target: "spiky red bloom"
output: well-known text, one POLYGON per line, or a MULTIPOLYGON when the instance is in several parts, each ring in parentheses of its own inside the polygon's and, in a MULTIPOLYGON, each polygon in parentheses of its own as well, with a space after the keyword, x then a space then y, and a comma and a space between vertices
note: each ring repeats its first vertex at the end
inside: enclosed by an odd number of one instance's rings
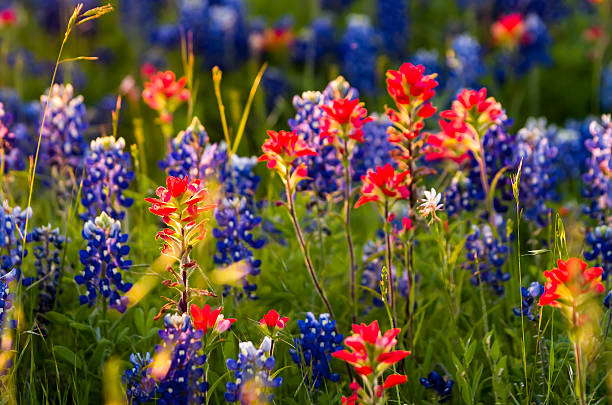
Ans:
POLYGON ((215 204, 205 204, 208 194, 207 189, 201 185, 200 180, 194 180, 190 182, 187 176, 183 178, 168 176, 166 180, 166 187, 161 186, 156 189, 157 198, 145 198, 146 201, 151 203, 150 212, 161 217, 164 223, 169 226, 156 234, 156 239, 161 239, 165 242, 161 253, 180 259, 182 251, 204 237, 206 231, 205 226, 205 219, 202 218, 202 214, 215 208, 215 204))
POLYGON ((409 198, 410 194, 405 182, 408 175, 409 171, 400 172, 396 173, 395 168, 388 163, 384 166, 377 166, 375 170, 369 169, 366 174, 362 178, 363 184, 360 191, 361 195, 355 205, 355 208, 372 201, 380 203, 384 202, 385 200, 394 202, 398 200, 409 198))
POLYGON ((282 130, 278 132, 271 130, 267 130, 268 137, 262 146, 263 155, 259 157, 259 161, 267 161, 267 167, 277 172, 285 184, 288 184, 292 191, 299 181, 307 177, 307 166, 303 163, 294 168, 295 160, 301 157, 308 156, 316 156, 317 152, 308 145, 301 135, 298 135, 296 130, 290 132, 282 130))
POLYGON ((435 80, 436 74, 424 75, 425 66, 419 65, 414 65, 410 63, 403 63, 398 70, 388 70, 386 75, 387 91, 396 103, 396 109, 386 107, 386 114, 395 125, 389 131, 389 142, 400 144, 404 141, 409 141, 418 137, 424 126, 424 120, 434 115, 437 109, 430 102, 439 83, 435 80))
POLYGON ((207 333, 209 329, 220 334, 227 330, 237 319, 232 318, 224 318, 223 314, 221 314, 223 307, 219 307, 214 310, 207 303, 203 308, 199 308, 196 304, 192 304, 190 308, 194 326, 198 330, 203 330, 203 333, 207 333))
POLYGON ((494 42, 499 45, 503 45, 513 47, 517 46, 524 37, 526 27, 523 16, 519 13, 513 13, 502 17, 491 26, 491 32, 494 42))
POLYGON ((427 159, 431 160, 442 157, 462 161, 469 150, 478 158, 482 155, 480 138, 485 134, 487 130, 498 123, 503 114, 501 105, 492 97, 487 97, 487 88, 483 88, 478 91, 474 90, 463 89, 453 102, 450 110, 443 111, 440 115, 442 119, 438 122, 443 131, 427 140, 431 149, 427 154, 427 159))
POLYGON ((151 75, 142 93, 143 100, 153 109, 159 111, 162 121, 169 122, 172 120, 172 114, 181 104, 189 99, 190 93, 188 89, 185 89, 186 82, 186 78, 182 77, 177 80, 174 72, 170 71, 163 72, 159 71, 151 75))
POLYGON ((402 350, 392 351, 393 347, 397 344, 396 336, 402 331, 398 328, 391 329, 383 334, 380 333, 378 322, 374 321, 370 325, 362 324, 361 325, 353 324, 353 334, 345 339, 345 344, 350 350, 341 350, 333 353, 332 356, 341 359, 354 366, 357 373, 366 376, 373 373, 380 374, 387 368, 408 356, 411 352, 402 350))
POLYGON ((268 313, 264 315, 260 321, 260 325, 265 326, 269 328, 275 328, 284 329, 286 325, 290 318, 283 316, 282 318, 277 311, 272 308, 268 313))
POLYGON ((320 135, 321 139, 326 140, 329 144, 333 144, 340 148, 344 148, 344 141, 350 139, 360 143, 364 142, 362 126, 366 123, 372 121, 373 118, 368 116, 367 110, 363 106, 359 99, 353 99, 343 98, 341 99, 334 99, 330 105, 325 105, 321 106, 325 113, 321 116, 320 120, 321 130, 320 135))
POLYGON ((571 305, 578 300, 581 295, 592 293, 600 293, 604 292, 604 286, 601 282, 601 276, 604 270, 600 267, 595 267, 589 268, 585 262, 578 258, 570 258, 566 261, 558 260, 556 268, 544 272, 547 281, 544 287, 545 291, 540 298, 540 306, 549 305, 555 307, 563 305, 571 305))

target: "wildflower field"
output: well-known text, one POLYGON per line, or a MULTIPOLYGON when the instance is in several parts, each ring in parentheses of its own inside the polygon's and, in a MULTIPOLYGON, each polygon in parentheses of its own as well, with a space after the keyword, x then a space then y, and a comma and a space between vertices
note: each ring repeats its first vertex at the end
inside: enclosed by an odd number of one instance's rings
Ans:
POLYGON ((84 0, 0 0, 0 404, 423 404, 612 404, 612 117, 612 0, 84 0))

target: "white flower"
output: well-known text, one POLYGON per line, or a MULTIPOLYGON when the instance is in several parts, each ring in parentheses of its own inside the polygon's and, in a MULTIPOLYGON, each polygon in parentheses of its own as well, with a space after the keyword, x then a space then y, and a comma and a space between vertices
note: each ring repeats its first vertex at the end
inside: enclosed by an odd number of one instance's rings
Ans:
POLYGON ((436 211, 439 211, 443 209, 443 205, 440 203, 442 196, 441 194, 436 192, 436 191, 433 187, 430 191, 424 190, 424 198, 420 199, 421 204, 417 207, 420 215, 426 218, 431 215, 432 217, 429 222, 436 218, 436 211))

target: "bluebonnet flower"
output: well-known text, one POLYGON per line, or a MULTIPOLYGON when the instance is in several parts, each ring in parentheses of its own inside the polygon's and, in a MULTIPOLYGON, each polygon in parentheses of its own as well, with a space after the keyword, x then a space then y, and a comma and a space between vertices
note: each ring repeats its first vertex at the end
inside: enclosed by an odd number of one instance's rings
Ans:
POLYGON ((601 124, 596 121, 591 121, 590 128, 591 138, 584 142, 589 152, 587 160, 587 170, 582 177, 584 185, 583 196, 588 202, 584 207, 585 213, 595 218, 599 217, 603 219, 607 214, 608 209, 612 206, 612 183, 611 174, 612 164, 611 160, 612 154, 612 123, 609 115, 603 115, 601 119, 601 124))
POLYGON ((281 102, 284 97, 286 97, 289 92, 290 84, 283 70, 273 67, 269 67, 265 72, 262 79, 262 83, 265 93, 265 102, 267 111, 273 111, 276 105, 281 102))
MULTIPOLYGON (((4 329, 7 324, 9 320, 8 313, 12 306, 12 302, 14 298, 14 293, 10 293, 9 284, 15 280, 17 274, 17 270, 13 270, 6 274, 0 276, 0 349, 7 350, 2 347, 2 342, 4 333, 4 329)), ((14 326, 9 323, 10 328, 14 326)), ((2 375, 0 370, 0 376, 2 375)))
POLYGON ((544 286, 538 282, 534 280, 527 289, 521 285, 522 311, 521 306, 512 308, 514 315, 519 316, 525 316, 531 321, 535 321, 539 319, 539 315, 538 311, 539 301, 537 298, 544 293, 544 286))
POLYGON ((406 0, 378 0, 377 3, 378 30, 382 38, 382 46, 387 54, 396 59, 404 59, 409 33, 409 24, 410 2, 406 0))
POLYGON ((557 130, 555 126, 547 126, 545 118, 538 119, 530 118, 524 127, 517 133, 515 148, 515 167, 522 159, 522 167, 519 188, 520 203, 525 207, 525 219, 536 221, 540 225, 545 225, 547 221, 547 216, 550 211, 546 203, 555 199, 556 176, 552 163, 557 156, 557 150, 551 141, 554 137, 557 130))
POLYGON ((445 379, 435 370, 430 372, 426 378, 424 377, 420 378, 420 382, 424 387, 433 391, 437 394, 439 402, 445 402, 450 399, 454 382, 451 378, 445 379))
POLYGON ((98 138, 92 141, 85 159, 86 176, 83 180, 81 192, 82 196, 81 201, 86 210, 80 215, 83 220, 95 218, 100 212, 105 212, 115 219, 122 220, 125 216, 125 209, 130 207, 133 203, 133 198, 124 197, 123 193, 129 186, 134 177, 134 173, 131 169, 131 158, 129 152, 124 152, 125 142, 123 138, 116 139, 112 135, 98 138))
POLYGON ((258 286, 249 280, 246 276, 257 276, 260 272, 261 261, 254 258, 253 249, 261 249, 265 243, 265 239, 256 239, 252 232, 262 223, 262 218, 252 212, 253 207, 247 204, 247 199, 243 198, 224 198, 215 210, 215 218, 218 226, 213 229, 213 235, 217 240, 216 246, 217 250, 213 261, 219 265, 229 266, 234 263, 243 262, 245 266, 245 272, 242 282, 244 292, 249 299, 256 299, 255 291, 258 286))
POLYGON ((39 161, 43 169, 50 173, 60 183, 60 192, 68 192, 73 185, 64 179, 70 179, 70 174, 78 176, 83 165, 85 156, 88 146, 83 136, 84 131, 87 127, 86 116, 86 109, 81 95, 75 97, 73 88, 71 84, 55 84, 47 94, 41 96, 41 120, 49 97, 49 104, 45 124, 42 130, 42 138, 39 161))
POLYGON ((269 354, 272 346, 272 341, 270 337, 265 336, 259 348, 255 348, 254 344, 250 341, 239 343, 239 350, 238 359, 227 359, 226 364, 228 370, 233 372, 236 381, 226 383, 226 391, 224 395, 225 400, 230 403, 235 402, 239 402, 245 405, 253 403, 271 403, 275 396, 270 392, 272 388, 278 388, 282 383, 282 377, 272 377, 272 371, 275 366, 275 358, 269 354))
POLYGON ((335 28, 332 19, 327 16, 322 16, 313 19, 300 36, 295 39, 292 45, 292 57, 296 63, 305 63, 312 61, 315 63, 321 63, 323 59, 332 54, 337 46, 335 36, 335 28))
POLYGON ((610 270, 612 270, 612 227, 606 224, 601 224, 588 232, 586 236, 586 242, 590 249, 585 249, 583 254, 586 261, 597 261, 596 267, 602 267, 603 271, 602 276, 603 281, 607 280, 610 270))
POLYGON ((501 295, 504 291, 504 287, 502 283, 510 279, 510 273, 504 272, 503 268, 508 256, 508 249, 503 239, 505 239, 502 234, 501 239, 495 237, 489 224, 480 225, 480 227, 473 225, 471 233, 468 236, 465 245, 467 252, 467 260, 462 267, 472 273, 470 280, 474 285, 478 286, 481 282, 487 284, 493 289, 496 294, 501 295))
POLYGON ((612 63, 610 63, 602 69, 601 74, 599 92, 600 106, 603 111, 608 111, 612 110, 612 63))
POLYGON ((382 117, 363 125, 364 142, 356 145, 355 149, 351 158, 352 178, 354 182, 361 182, 361 177, 366 174, 367 170, 379 166, 383 166, 388 163, 393 164, 394 160, 391 157, 391 153, 394 148, 392 144, 388 141, 388 135, 387 130, 391 123, 386 117, 382 117))
POLYGON ((146 35, 154 31, 157 25, 158 16, 157 15, 157 10, 164 6, 165 0, 143 0, 136 2, 132 2, 128 1, 119 3, 119 10, 121 18, 123 22, 123 27, 130 32, 130 38, 133 38, 132 35, 146 35))
POLYGON ((448 86, 453 94, 458 91, 463 87, 477 87, 481 78, 485 72, 485 68, 482 58, 482 50, 480 45, 476 39, 468 34, 461 34, 453 39, 449 51, 448 49, 446 61, 449 71, 449 82, 448 86))
POLYGON ((204 373, 203 366, 206 361, 206 355, 199 354, 202 348, 202 330, 195 330, 192 325, 188 314, 177 315, 166 314, 164 321, 165 328, 159 331, 159 335, 162 340, 161 344, 156 346, 156 352, 153 361, 148 353, 144 356, 139 354, 130 356, 132 367, 125 372, 123 380, 127 385, 128 400, 132 403, 141 403, 156 399, 158 404, 169 405, 204 403, 205 399, 204 395, 208 388, 208 384, 204 379, 204 373), (160 364, 153 367, 156 362, 160 364))
POLYGON ((222 166, 220 172, 220 182, 224 184, 226 197, 237 197, 242 196, 247 197, 247 203, 252 206, 254 205, 253 198, 259 185, 261 178, 255 174, 254 169, 257 164, 257 157, 241 157, 233 154, 231 166, 227 165, 222 166))
MULTIPOLYGON (((473 211, 482 206, 485 197, 480 174, 480 168, 475 159, 470 159, 467 168, 467 173, 459 172, 454 176, 444 195, 445 208, 449 216, 453 216, 462 211, 473 211)), ((509 133, 507 129, 512 122, 507 119, 503 125, 498 125, 488 130, 482 140, 486 170, 486 178, 490 184, 499 171, 505 168, 515 169, 518 165, 515 161, 514 144, 516 140, 516 136, 509 133)), ((508 203, 513 197, 510 178, 500 177, 496 187, 496 195, 493 202, 495 211, 501 213, 507 210, 508 203)))
POLYGON ((612 290, 608 292, 608 293, 604 299, 604 306, 609 309, 611 309, 612 307, 612 303, 611 305, 612 299, 612 290))
POLYGON ((551 63, 550 48, 551 42, 547 27, 537 14, 532 13, 527 15, 524 21, 525 27, 525 32, 518 51, 520 56, 516 69, 519 74, 529 71, 531 67, 537 64, 547 65, 551 63))
POLYGON ((206 40, 203 45, 203 50, 206 63, 209 69, 216 65, 223 69, 235 69, 248 58, 248 44, 246 22, 246 14, 245 5, 242 0, 226 0, 220 5, 211 5, 208 10, 208 16, 206 34, 206 40))
POLYGON ((127 270, 132 266, 132 261, 124 258, 129 252, 131 248, 127 244, 128 235, 122 232, 120 222, 110 217, 104 212, 95 219, 86 221, 82 231, 83 239, 87 241, 87 247, 79 251, 80 260, 84 268, 84 273, 75 276, 76 283, 86 287, 86 294, 79 297, 81 305, 87 304, 92 307, 100 293, 102 300, 108 300, 109 306, 122 313, 127 309, 128 298, 121 295, 130 289, 132 284, 123 281, 121 270, 127 270))
MULTIPOLYGON (((10 207, 6 199, 0 209, 0 276, 7 274, 14 270, 16 271, 15 276, 17 280, 21 280, 21 271, 22 257, 27 256, 28 251, 24 249, 23 243, 26 219, 31 216, 31 209, 27 210, 23 210, 19 207, 10 207)), ((30 241, 30 235, 26 236, 26 243, 30 241)))
POLYGON ((369 17, 362 15, 353 15, 349 16, 346 29, 341 39, 340 50, 342 65, 342 70, 350 82, 359 90, 367 94, 372 94, 376 92, 377 75, 376 71, 377 51, 378 49, 376 32, 372 26, 369 17))
POLYGON ((498 15, 508 14, 518 12, 525 14, 533 13, 537 15, 542 19, 546 21, 556 21, 569 14, 569 10, 568 6, 564 0, 495 0, 495 14, 498 15))
POLYGON ((25 125, 20 123, 13 126, 13 120, 11 114, 5 110, 2 102, 0 102, 0 166, 4 172, 24 170, 26 167, 26 157, 30 154, 31 144, 30 138, 25 125))
POLYGON ((33 250, 33 254, 35 258, 35 266, 37 273, 36 277, 23 278, 23 284, 27 286, 32 284, 35 280, 39 292, 36 313, 43 314, 53 309, 55 303, 61 267, 61 259, 60 255, 66 241, 63 235, 61 235, 58 228, 52 228, 50 225, 35 228, 32 232, 31 237, 31 241, 34 245, 33 250))
POLYGON ((136 405, 148 402, 153 400, 156 382, 148 373, 153 360, 148 352, 144 356, 139 353, 132 353, 130 356, 131 367, 126 370, 122 378, 123 383, 127 386, 126 390, 127 398, 130 404, 136 405))
POLYGON ((569 120, 565 123, 565 127, 558 130, 555 137, 551 140, 557 151, 558 158, 553 163, 557 178, 562 179, 572 179, 579 178, 586 170, 586 162, 587 158, 590 153, 585 146, 585 140, 591 137, 589 126, 591 119, 581 121, 569 120))
POLYGON ((300 336, 294 339, 295 349, 290 349, 290 354, 293 361, 304 371, 313 373, 307 377, 308 383, 316 388, 320 386, 324 378, 328 379, 333 382, 339 381, 339 375, 331 370, 330 363, 332 353, 343 349, 342 343, 343 339, 343 335, 336 333, 335 328, 336 325, 335 320, 331 320, 329 314, 321 314, 317 320, 312 312, 308 312, 305 320, 298 320, 298 325, 300 332, 300 336))

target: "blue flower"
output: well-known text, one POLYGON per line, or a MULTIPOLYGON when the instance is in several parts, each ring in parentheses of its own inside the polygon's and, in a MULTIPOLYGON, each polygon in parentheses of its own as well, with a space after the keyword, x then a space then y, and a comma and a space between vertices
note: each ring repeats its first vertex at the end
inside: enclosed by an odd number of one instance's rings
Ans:
POLYGON ((420 382, 424 387, 433 391, 437 394, 439 402, 445 402, 450 399, 454 382, 451 378, 445 379, 439 374, 435 371, 431 371, 427 377, 428 378, 420 377, 420 382))
POLYGON ((213 229, 213 235, 217 240, 217 251, 214 257, 214 262, 219 265, 228 266, 234 263, 243 262, 246 268, 242 283, 243 289, 246 296, 251 299, 256 299, 255 291, 258 286, 246 277, 259 276, 261 261, 254 258, 253 250, 262 248, 266 240, 254 238, 253 231, 260 226, 263 219, 252 212, 253 207, 247 203, 247 198, 227 198, 222 200, 215 210, 215 218, 218 226, 213 229))
POLYGON ((611 309, 612 307, 611 300, 612 302, 612 290, 608 292, 608 293, 604 299, 604 306, 609 309, 611 309))
POLYGON ((602 69, 601 74, 599 93, 600 103, 601 109, 604 111, 608 111, 612 110, 612 63, 610 63, 602 69))
POLYGON ((104 212, 93 220, 88 220, 85 224, 82 231, 83 239, 87 241, 87 247, 79 251, 80 260, 84 268, 84 273, 75 276, 76 284, 85 285, 87 292, 79 297, 81 305, 87 304, 91 306, 95 303, 99 293, 103 300, 107 300, 110 306, 120 312, 125 312, 128 301, 128 297, 122 295, 130 289, 132 284, 123 281, 121 271, 130 269, 132 261, 124 258, 129 252, 131 248, 127 244, 128 235, 121 232, 121 223, 117 220, 113 219, 104 212))
MULTIPOLYGON (((22 258, 28 255, 27 248, 24 253, 23 234, 24 236, 26 218, 31 217, 31 209, 25 211, 18 207, 11 208, 6 200, 0 208, 0 276, 6 275, 14 270, 16 279, 21 280, 21 270, 22 258)), ((31 235, 26 235, 26 243, 31 240, 31 235)))
POLYGON ((539 282, 535 281, 530 284, 531 285, 527 288, 521 286, 522 310, 520 306, 518 307, 514 307, 513 310, 514 315, 519 316, 525 316, 531 321, 535 321, 539 319, 539 315, 538 310, 539 302, 537 298, 544 293, 544 286, 539 283, 539 282))
POLYGON ((468 34, 461 34, 453 39, 451 46, 447 54, 447 65, 449 69, 449 87, 452 93, 458 92, 462 87, 477 87, 481 78, 485 72, 485 68, 482 58, 482 50, 480 45, 476 39, 468 34))
POLYGON ((31 152, 31 141, 25 125, 20 123, 13 125, 13 119, 11 114, 5 110, 2 102, 0 102, 0 148, 2 151, 0 166, 3 167, 4 172, 25 170, 27 157, 31 152))
POLYGON ((87 210, 80 215, 83 220, 95 218, 100 212, 106 212, 114 219, 122 220, 125 216, 125 208, 129 208, 133 203, 133 199, 124 196, 123 191, 129 188, 130 183, 134 177, 134 173, 131 169, 131 161, 130 154, 124 151, 125 143, 123 138, 116 139, 112 136, 98 138, 92 141, 90 149, 87 153, 85 160, 86 175, 83 181, 81 193, 81 203, 87 210))
POLYGON ((340 47, 340 53, 342 64, 342 71, 353 85, 361 91, 367 94, 372 94, 376 92, 377 82, 376 65, 378 48, 376 32, 372 26, 369 17, 362 15, 353 15, 349 16, 346 29, 342 37, 340 47))
POLYGON ((518 131, 515 147, 515 161, 513 166, 517 167, 522 159, 521 176, 519 186, 519 197, 521 205, 525 207, 525 219, 537 221, 538 225, 543 226, 547 225, 549 210, 547 203, 556 199, 555 188, 557 184, 554 167, 551 163, 557 158, 557 150, 553 144, 553 140, 557 131, 556 127, 546 125, 546 119, 529 118, 524 128, 518 131))
POLYGON ((332 19, 327 16, 322 16, 313 19, 303 33, 295 39, 292 45, 292 58, 297 63, 307 63, 311 61, 317 64, 321 63, 324 59, 332 54, 337 46, 336 42, 334 26, 332 19))
POLYGON ((525 15, 526 14, 533 13, 537 15, 542 19, 548 21, 557 21, 561 18, 567 16, 570 10, 564 0, 495 0, 495 14, 498 15, 508 14, 518 12, 525 15))
POLYGON ((335 320, 331 320, 329 314, 321 314, 317 320, 313 313, 308 312, 305 320, 298 320, 298 325, 300 332, 300 336, 294 339, 296 349, 290 349, 290 354, 293 360, 300 368, 302 372, 311 370, 312 375, 306 377, 309 385, 319 388, 324 378, 334 382, 339 381, 339 375, 331 370, 330 362, 332 353, 342 349, 343 335, 337 334, 335 330, 336 324, 335 320))
POLYGON ((389 120, 383 117, 367 123, 363 126, 364 142, 356 145, 356 147, 351 158, 352 178, 353 181, 361 184, 361 177, 365 175, 368 169, 383 166, 388 163, 394 165, 394 160, 391 156, 391 153, 394 148, 392 144, 388 141, 387 129, 391 124, 389 120))
POLYGON ((262 79, 262 83, 265 94, 265 102, 267 111, 272 112, 279 103, 289 94, 290 84, 288 79, 283 70, 275 67, 269 67, 265 72, 262 79))
POLYGON ((427 50, 429 49, 417 49, 417 51, 411 56, 410 61, 415 65, 423 65, 425 68, 425 74, 439 74, 436 78, 438 82, 438 89, 444 89, 445 84, 445 72, 443 67, 440 63, 440 57, 439 52, 435 49, 427 50))
MULTIPOLYGON (((9 284, 15 280, 17 274, 17 270, 13 270, 5 275, 0 276, 0 343, 2 343, 4 329, 6 325, 10 318, 7 316, 8 312, 12 307, 12 302, 14 298, 14 293, 10 293, 9 284)), ((10 327, 14 327, 16 325, 9 325, 10 327)), ((0 370, 0 377, 1 375, 2 370, 0 370)))
POLYGON ((409 35, 409 24, 410 2, 406 0, 378 0, 377 14, 378 20, 378 29, 382 38, 382 45, 387 54, 396 59, 403 59, 405 55, 407 42, 409 35))
POLYGON ((612 227, 606 224, 600 224, 586 234, 586 242, 590 249, 585 249, 583 254, 586 261, 597 261, 596 265, 602 267, 603 271, 602 276, 602 280, 607 280, 610 270, 612 270, 612 227))
POLYGON ((273 343, 269 336, 265 336, 259 348, 255 348, 254 344, 250 341, 240 343, 238 359, 228 358, 226 362, 227 369, 234 374, 235 382, 228 382, 226 385, 226 391, 224 395, 225 400, 230 403, 237 402, 246 405, 253 403, 252 401, 259 403, 269 403, 273 401, 274 396, 271 392, 271 389, 280 387, 282 383, 282 377, 272 377, 272 372, 275 366, 275 358, 269 354, 273 343))
POLYGON ((31 241, 34 245, 33 250, 33 254, 35 258, 35 266, 38 276, 25 278, 22 280, 24 285, 31 285, 35 280, 39 292, 36 313, 43 314, 53 309, 56 298, 59 279, 61 271, 61 259, 60 255, 66 241, 63 235, 61 235, 58 228, 52 228, 51 225, 35 228, 32 232, 31 237, 31 241))
POLYGON ((571 179, 579 178, 586 170, 586 163, 587 157, 590 153, 585 146, 585 140, 591 137, 589 129, 590 120, 577 121, 573 120, 568 120, 565 125, 565 128, 561 128, 557 131, 555 136, 552 141, 558 152, 557 154, 558 158, 553 163, 557 178, 562 179, 566 178, 571 179))
POLYGON ((610 115, 603 115, 601 119, 601 124, 596 121, 591 121, 590 128, 591 138, 584 142, 590 154, 587 159, 587 170, 582 177, 584 183, 583 196, 588 203, 584 207, 584 212, 594 218, 599 218, 603 219, 612 205, 612 179, 610 175, 612 151, 612 123, 610 119, 610 115))
POLYGON ((203 332, 192 327, 189 315, 185 313, 181 315, 175 314, 166 314, 164 321, 165 328, 159 331, 159 335, 162 340, 161 344, 156 346, 156 356, 168 357, 169 365, 165 374, 160 375, 158 370, 153 371, 151 367, 153 362, 150 355, 132 354, 130 358, 131 366, 124 374, 123 381, 127 386, 127 396, 131 403, 143 403, 155 399, 157 404, 164 405, 195 404, 205 403, 204 393, 208 390, 208 384, 204 379, 204 371, 203 366, 206 361, 206 355, 201 354, 203 332))
POLYGON ((501 240, 495 237, 489 224, 484 224, 479 227, 472 225, 472 231, 468 236, 465 245, 467 252, 467 260, 462 267, 472 273, 470 280, 474 285, 478 286, 481 282, 487 284, 493 289, 496 294, 501 295, 504 291, 504 287, 502 283, 510 280, 510 273, 503 272, 503 267, 508 257, 508 249, 504 240, 504 235, 501 235, 501 240))

